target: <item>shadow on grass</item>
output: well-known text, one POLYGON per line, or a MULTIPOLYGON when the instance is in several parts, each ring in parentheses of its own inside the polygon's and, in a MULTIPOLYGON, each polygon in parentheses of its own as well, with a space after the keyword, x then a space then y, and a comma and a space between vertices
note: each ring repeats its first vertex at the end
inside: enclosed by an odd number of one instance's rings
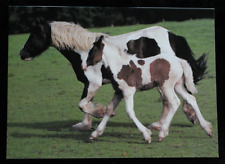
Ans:
MULTIPOLYGON (((37 132, 32 131, 32 132, 28 133, 26 129, 26 132, 19 132, 17 131, 9 133, 10 136, 17 138, 30 138, 34 137, 41 138, 56 138, 73 139, 80 140, 86 143, 93 142, 89 140, 92 131, 94 131, 94 128, 92 128, 88 131, 80 132, 73 131, 72 125, 79 122, 78 120, 67 120, 65 121, 56 121, 46 122, 26 123, 8 123, 7 126, 9 128, 20 128, 37 129, 44 130, 44 132, 37 131, 37 132)), ((110 127, 130 127, 135 129, 136 128, 134 124, 132 122, 128 123, 121 123, 111 122, 107 125, 110 127)), ((131 133, 125 133, 123 132, 122 134, 118 133, 111 133, 106 132, 105 131, 104 136, 129 138, 130 134, 131 133)), ((93 121, 92 125, 97 125, 100 123, 100 119, 99 121, 93 121)))
MULTIPOLYGON (((82 141, 85 143, 92 143, 98 141, 106 141, 105 137, 120 138, 122 139, 121 142, 127 142, 128 138, 132 144, 133 143, 144 144, 145 142, 135 140, 131 140, 129 139, 136 138, 142 138, 142 135, 139 133, 134 133, 122 131, 118 132, 104 132, 103 136, 105 136, 93 141, 89 140, 92 131, 94 131, 94 128, 88 131, 82 132, 73 132, 73 130, 72 125, 79 122, 78 120, 67 120, 65 121, 55 121, 47 122, 25 123, 9 123, 7 124, 8 128, 12 127, 13 128, 17 128, 15 127, 21 128, 36 129, 47 130, 47 132, 43 132, 37 131, 37 133, 32 132, 28 133, 24 132, 11 132, 9 135, 16 138, 30 138, 34 137, 41 138, 55 138, 70 139, 74 139, 82 141)), ((138 130, 137 129, 133 122, 127 122, 123 123, 119 122, 109 122, 107 127, 118 127, 131 128, 131 131, 136 130, 138 130)), ((172 124, 172 126, 187 127, 192 127, 192 125, 182 124, 183 125, 177 124, 172 124)), ((98 125, 100 121, 101 120, 97 121, 93 121, 93 125, 98 125)), ((113 142, 115 141, 109 139, 107 142, 113 142)))
MULTIPOLYGON (((58 121, 44 122, 26 123, 9 123, 8 122, 7 127, 17 127, 26 128, 37 129, 41 129, 51 131, 62 131, 63 129, 67 129, 74 130, 72 129, 72 125, 73 125, 80 122, 82 120, 67 120, 65 121, 58 121)), ((134 123, 132 122, 127 123, 115 122, 110 122, 109 121, 108 126, 115 127, 135 127, 134 123)), ((99 124, 101 120, 97 121, 93 121, 92 125, 97 125, 99 124)), ((94 130, 93 128, 90 130, 94 130)))
MULTIPOLYGON (((41 129, 51 131, 61 131, 64 129, 71 129, 72 131, 72 125, 73 125, 80 122, 82 120, 67 120, 63 121, 58 121, 44 122, 26 123, 20 123, 22 122, 16 123, 9 123, 8 122, 7 127, 18 127, 36 129, 41 129)), ((132 121, 128 122, 116 122, 110 121, 112 122, 108 122, 107 126, 110 127, 135 127, 135 125, 132 121)), ((171 126, 184 128, 187 127, 191 127, 195 126, 191 124, 187 124, 183 123, 185 124, 171 124, 171 126)), ((97 125, 100 123, 100 119, 99 121, 93 121, 92 125, 97 125)), ((93 128, 90 130, 94 130, 93 128)), ((148 126, 147 124, 146 126, 148 126)))

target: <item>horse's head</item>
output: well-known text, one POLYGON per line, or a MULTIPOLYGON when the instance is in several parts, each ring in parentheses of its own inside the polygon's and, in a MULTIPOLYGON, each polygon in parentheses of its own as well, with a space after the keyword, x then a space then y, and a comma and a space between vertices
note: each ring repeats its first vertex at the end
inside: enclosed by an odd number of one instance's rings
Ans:
POLYGON ((103 45, 102 41, 104 38, 104 37, 102 34, 101 36, 97 38, 95 42, 94 42, 92 47, 89 51, 88 56, 86 62, 86 66, 85 64, 81 66, 83 67, 82 68, 86 71, 88 66, 92 66, 95 65, 101 61, 102 59, 104 44, 103 45))
POLYGON ((24 46, 20 52, 21 59, 27 61, 28 61, 33 58, 39 55, 48 48, 51 44, 51 29, 50 25, 46 23, 47 24, 40 24, 35 27, 32 31, 27 41, 24 46))

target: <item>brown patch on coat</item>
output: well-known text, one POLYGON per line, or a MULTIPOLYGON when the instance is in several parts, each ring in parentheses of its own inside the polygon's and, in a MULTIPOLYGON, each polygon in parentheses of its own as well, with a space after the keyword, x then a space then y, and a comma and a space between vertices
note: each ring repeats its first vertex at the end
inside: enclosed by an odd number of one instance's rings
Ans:
POLYGON ((119 80, 120 79, 126 81, 126 82, 128 85, 129 86, 139 88, 142 86, 142 79, 141 74, 142 76, 142 70, 136 66, 132 60, 130 61, 130 65, 123 65, 121 70, 120 71, 117 76, 119 80))
POLYGON ((96 42, 92 45, 94 45, 89 52, 87 60, 86 59, 87 66, 94 65, 101 61, 102 59, 104 44, 103 45, 102 41, 104 37, 102 35, 97 42, 96 40, 96 42))
MULTIPOLYGON (((97 51, 95 56, 93 60, 93 65, 97 64, 98 62, 102 60, 103 51, 104 45, 102 42, 98 50, 97 51)), ((96 48, 95 46, 94 48, 96 48)))
POLYGON ((140 65, 144 65, 145 63, 145 61, 143 60, 138 60, 138 64, 140 65))
POLYGON ((170 63, 164 59, 157 59, 151 63, 150 66, 151 82, 153 82, 157 83, 158 86, 162 86, 167 79, 169 79, 170 65, 170 63))

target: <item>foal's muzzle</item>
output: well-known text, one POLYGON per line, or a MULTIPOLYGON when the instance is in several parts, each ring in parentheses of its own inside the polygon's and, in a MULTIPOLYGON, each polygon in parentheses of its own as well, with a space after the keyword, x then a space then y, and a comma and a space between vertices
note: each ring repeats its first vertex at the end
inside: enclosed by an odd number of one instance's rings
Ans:
POLYGON ((87 71, 88 68, 86 64, 82 64, 81 66, 84 71, 87 71))

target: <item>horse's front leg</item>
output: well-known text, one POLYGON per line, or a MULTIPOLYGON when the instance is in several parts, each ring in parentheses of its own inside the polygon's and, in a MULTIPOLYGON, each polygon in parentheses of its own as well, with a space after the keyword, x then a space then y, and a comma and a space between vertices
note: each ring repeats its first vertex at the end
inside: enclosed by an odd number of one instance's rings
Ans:
POLYGON ((87 131, 91 129, 92 125, 92 116, 89 114, 85 113, 84 118, 82 121, 83 122, 80 122, 72 126, 73 130, 76 131, 87 131))
MULTIPOLYGON (((91 129, 92 123, 92 116, 90 114, 86 113, 85 113, 84 117, 82 121, 83 122, 80 122, 72 126, 73 128, 73 130, 78 131, 86 131, 91 129)), ((83 90, 82 97, 81 95, 81 100, 85 98, 86 97, 87 97, 88 90, 89 84, 90 83, 86 83, 86 85, 84 82, 85 86, 83 90)), ((92 103, 92 100, 91 101, 92 103)))
POLYGON ((79 103, 79 108, 84 112, 93 116, 97 118, 100 118, 104 116, 105 111, 105 107, 99 108, 96 109, 94 106, 93 102, 91 101, 93 97, 97 91, 100 87, 102 85, 98 85, 93 83, 89 83, 88 87, 85 87, 87 91, 86 90, 86 95, 84 98, 82 95, 82 98, 80 102, 79 103))

